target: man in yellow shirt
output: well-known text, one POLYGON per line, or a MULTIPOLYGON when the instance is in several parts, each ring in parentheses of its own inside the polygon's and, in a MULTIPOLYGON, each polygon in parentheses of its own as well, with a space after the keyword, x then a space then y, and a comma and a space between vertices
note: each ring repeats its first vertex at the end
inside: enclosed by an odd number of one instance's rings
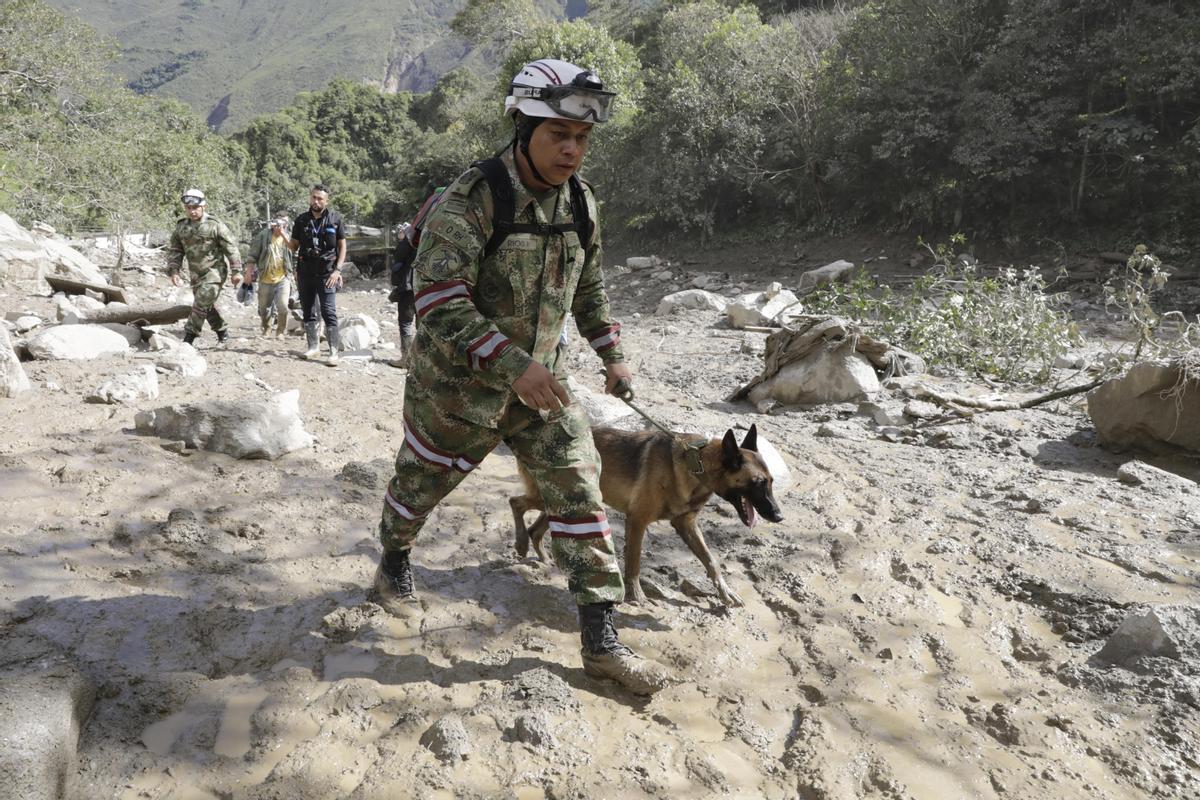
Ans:
POLYGON ((287 320, 287 305, 290 294, 292 277, 294 273, 293 255, 288 246, 289 221, 283 217, 272 220, 269 230, 258 236, 251 245, 247 263, 255 270, 256 280, 259 285, 258 306, 262 334, 266 335, 270 326, 270 317, 273 308, 276 316, 276 338, 282 338, 286 330, 287 320))

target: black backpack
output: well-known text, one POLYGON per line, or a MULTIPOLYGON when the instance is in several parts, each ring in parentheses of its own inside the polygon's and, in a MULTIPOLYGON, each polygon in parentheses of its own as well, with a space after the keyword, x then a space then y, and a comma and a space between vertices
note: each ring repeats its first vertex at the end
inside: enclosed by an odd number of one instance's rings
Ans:
POLYGON ((494 206, 493 221, 493 233, 485 245, 482 257, 484 261, 495 253, 510 233, 532 233, 543 235, 576 231, 585 246, 590 242, 594 229, 588 210, 583 182, 575 175, 570 176, 569 183, 573 223, 514 223, 515 199, 507 167, 499 157, 474 162, 472 166, 479 169, 487 180, 493 199, 494 206))

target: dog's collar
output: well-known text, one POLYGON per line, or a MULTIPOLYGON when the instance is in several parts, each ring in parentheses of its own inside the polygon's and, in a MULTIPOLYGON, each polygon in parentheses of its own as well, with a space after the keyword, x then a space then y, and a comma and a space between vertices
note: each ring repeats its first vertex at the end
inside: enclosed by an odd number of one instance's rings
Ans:
POLYGON ((707 445, 707 441, 703 439, 683 443, 685 447, 684 455, 690 471, 696 475, 701 475, 705 472, 701 455, 702 449, 707 445))

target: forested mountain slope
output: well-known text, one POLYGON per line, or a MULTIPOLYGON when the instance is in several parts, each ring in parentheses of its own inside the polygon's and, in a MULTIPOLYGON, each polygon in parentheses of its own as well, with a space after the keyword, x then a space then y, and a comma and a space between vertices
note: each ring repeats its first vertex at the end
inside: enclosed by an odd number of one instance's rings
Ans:
POLYGON ((256 115, 285 106, 299 91, 323 88, 334 77, 368 81, 391 90, 429 90, 438 76, 470 58, 468 44, 450 33, 447 24, 464 5, 462 0, 351 0, 335 4, 314 0, 183 0, 174 3, 155 0, 51 0, 52 5, 74 14, 117 42, 123 51, 119 67, 133 90, 180 98, 206 117, 210 125, 224 131, 239 129, 256 115))

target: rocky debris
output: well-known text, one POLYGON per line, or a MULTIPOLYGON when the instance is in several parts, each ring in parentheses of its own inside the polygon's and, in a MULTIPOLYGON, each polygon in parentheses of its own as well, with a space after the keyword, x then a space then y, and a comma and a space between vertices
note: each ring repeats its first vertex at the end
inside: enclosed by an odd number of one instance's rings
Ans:
POLYGON ((1138 460, 1131 460, 1121 465, 1117 472, 1117 478, 1123 483, 1135 486, 1144 486, 1173 492, 1177 491, 1190 492, 1197 490, 1197 482, 1138 460))
POLYGON ((1021 733, 1013 719, 1011 709, 1002 703, 995 703, 986 713, 972 706, 963 707, 963 712, 970 724, 981 729, 1001 744, 1012 746, 1020 745, 1022 740, 1021 733))
POLYGON ((1141 659, 1156 657, 1190 661, 1194 668, 1200 668, 1200 608, 1178 605, 1164 605, 1131 612, 1095 655, 1096 660, 1136 669, 1141 659))
POLYGON ((380 325, 372 318, 365 314, 358 314, 338 323, 342 347, 349 351, 369 349, 379 343, 381 335, 380 325))
POLYGON ((32 330, 42 325, 44 321, 39 316, 31 314, 18 315, 12 321, 15 332, 22 334, 32 330))
POLYGON ((1171 452, 1181 449, 1200 453, 1200 380, 1186 380, 1184 367, 1164 360, 1135 364, 1121 377, 1107 381, 1087 395, 1087 409, 1100 440, 1110 447, 1121 449, 1144 449, 1153 452, 1171 452))
POLYGON ((340 607, 325 616, 321 623, 321 633, 329 640, 336 643, 343 643, 348 642, 356 638, 360 630, 369 627, 373 622, 385 613, 381 607, 372 603, 367 603, 354 607, 340 607))
POLYGON ((456 716, 446 716, 438 720, 420 736, 419 743, 429 750, 442 762, 451 762, 468 759, 472 749, 469 737, 461 719, 456 716))
POLYGON ((7 330, 4 326, 0 326, 0 397, 10 398, 31 388, 29 379, 15 351, 7 330))
POLYGON ((805 272, 800 276, 798 288, 799 292, 803 294, 811 291, 821 286, 841 279, 848 275, 854 268, 854 263, 844 260, 838 260, 819 268, 805 272))
POLYGON ((86 398, 88 402, 111 404, 133 404, 141 400, 155 400, 159 395, 159 387, 156 370, 152 365, 143 364, 131 371, 110 379, 102 384, 86 398))
POLYGON ((780 283, 774 282, 764 291, 740 295, 726 307, 729 325, 734 328, 743 328, 750 326, 786 325, 795 317, 800 315, 802 310, 794 293, 783 288, 780 283))
POLYGON ((558 741, 554 734, 547 714, 543 712, 520 714, 514 721, 513 725, 505 731, 505 738, 510 741, 516 741, 524 743, 538 750, 552 750, 558 746, 558 741))
POLYGON ((366 462, 351 461, 346 463, 336 475, 335 479, 368 489, 381 489, 390 481, 395 469, 393 463, 381 458, 366 462))
POLYGON ((77 769, 76 755, 80 734, 95 702, 96 688, 92 681, 64 658, 53 653, 43 643, 27 637, 6 635, 3 662, 0 672, 0 769, 3 796, 28 800, 58 800, 73 796, 73 785, 77 769))
POLYGON ((170 511, 166 520, 161 527, 161 534, 165 542, 172 545, 180 545, 190 547, 195 547, 203 544, 207 541, 208 535, 206 529, 195 512, 185 508, 175 508, 170 511))
POLYGON ((36 331, 27 341, 28 352, 35 358, 43 360, 89 360, 109 355, 124 353, 130 351, 130 344, 126 336, 102 326, 84 325, 57 325, 36 331))
POLYGON ((560 677, 544 668, 537 668, 522 673, 506 683, 506 694, 512 700, 530 708, 539 708, 559 714, 571 712, 581 707, 573 689, 560 677))
POLYGON ((923 361, 914 355, 869 336, 858 326, 836 317, 805 316, 798 319, 796 325, 774 333, 767 339, 764 369, 759 375, 731 395, 730 400, 748 400, 757 406, 770 401, 801 404, 832 403, 872 396, 882 389, 877 370, 888 376, 910 374, 925 370, 923 361))
POLYGON ((669 314, 677 309, 691 309, 714 310, 720 312, 725 312, 728 302, 725 298, 712 292, 697 288, 680 291, 667 295, 661 299, 655 311, 655 315, 662 315, 669 314))
MULTIPOLYGON (((162 373, 174 372, 184 377, 199 377, 204 375, 207 370, 207 363, 204 357, 190 344, 161 338, 159 344, 169 345, 164 349, 156 351, 152 357, 155 368, 162 373)), ((162 333, 155 335, 161 337, 162 333)))
POLYGON ((268 399, 248 397, 240 401, 213 401, 175 405, 138 413, 135 419, 136 430, 141 434, 158 436, 164 439, 183 441, 189 448, 225 453, 235 458, 275 459, 295 450, 310 447, 314 439, 304 429, 299 410, 299 390, 292 390, 274 395, 268 399))
POLYGON ((12 282, 37 291, 48 292, 50 287, 46 280, 46 276, 56 276, 105 286, 108 282, 97 266, 84 256, 53 235, 52 231, 39 230, 32 232, 24 228, 9 216, 0 211, 0 282, 12 282))
POLYGON ((576 402, 580 403, 593 427, 615 427, 627 430, 638 429, 638 419, 630 407, 619 399, 613 396, 593 391, 569 375, 566 389, 576 402))

